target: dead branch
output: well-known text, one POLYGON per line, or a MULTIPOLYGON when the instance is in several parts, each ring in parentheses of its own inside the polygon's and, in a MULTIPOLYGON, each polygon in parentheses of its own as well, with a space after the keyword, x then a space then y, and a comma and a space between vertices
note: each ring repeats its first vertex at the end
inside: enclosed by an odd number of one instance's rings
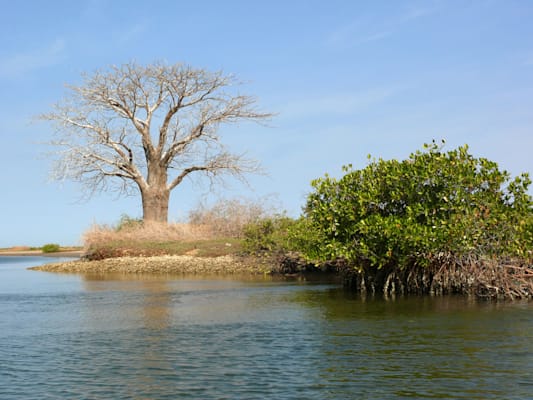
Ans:
POLYGON ((129 63, 85 76, 82 85, 68 85, 68 97, 55 105, 54 110, 39 117, 52 122, 56 128, 56 138, 49 143, 60 149, 55 154, 55 165, 52 175, 54 179, 72 179, 85 185, 91 193, 113 186, 122 193, 132 186, 143 192, 171 190, 181 183, 185 177, 193 173, 206 175, 210 180, 227 175, 243 179, 246 174, 260 171, 257 162, 229 152, 222 146, 218 131, 220 125, 248 121, 260 121, 270 118, 273 114, 256 111, 255 98, 237 93, 234 88, 240 84, 233 76, 194 68, 184 64, 167 65, 157 64, 145 66, 129 63))

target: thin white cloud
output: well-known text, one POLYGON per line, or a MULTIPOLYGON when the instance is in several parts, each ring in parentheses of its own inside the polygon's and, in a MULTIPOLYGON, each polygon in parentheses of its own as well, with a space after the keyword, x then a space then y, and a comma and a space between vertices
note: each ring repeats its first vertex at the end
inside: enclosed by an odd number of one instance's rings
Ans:
POLYGON ((110 5, 110 0, 88 0, 82 3, 82 8, 81 14, 83 17, 88 19, 93 18, 99 18, 103 14, 107 12, 110 5))
POLYGON ((359 20, 340 27, 331 33, 326 40, 326 45, 333 47, 344 47, 347 45, 355 45, 374 41, 382 39, 388 36, 392 33, 390 30, 381 30, 368 31, 365 27, 367 25, 364 20, 359 20))
POLYGON ((384 31, 380 32, 376 32, 365 36, 359 39, 359 43, 363 43, 375 41, 385 38, 391 35, 393 31, 384 31))
POLYGON ((22 76, 31 72, 60 63, 65 57, 66 42, 62 39, 57 39, 45 46, 31 50, 14 54, 0 59, 0 77, 7 77, 9 78, 22 76))
POLYGON ((412 7, 407 11, 403 14, 398 17, 398 23, 404 23, 423 17, 428 16, 436 12, 436 7, 429 7, 425 6, 423 7, 412 7))
POLYGON ((437 11, 436 7, 412 7, 406 11, 395 15, 386 17, 380 16, 362 16, 347 24, 338 27, 329 34, 325 40, 325 44, 330 47, 337 48, 343 48, 380 40, 387 38, 400 29, 404 25, 412 21, 431 15, 437 11))
POLYGON ((128 42, 132 41, 136 39, 147 31, 149 24, 145 22, 141 22, 133 25, 122 31, 117 33, 117 43, 124 44, 128 42))
POLYGON ((533 54, 531 54, 527 56, 526 57, 524 61, 523 64, 527 66, 533 66, 533 54))
POLYGON ((280 118, 299 118, 328 115, 333 116, 345 116, 358 113, 368 108, 381 103, 396 95, 407 87, 399 85, 387 87, 374 88, 354 93, 341 93, 326 95, 318 95, 313 98, 309 98, 293 101, 284 106, 280 113, 280 118))

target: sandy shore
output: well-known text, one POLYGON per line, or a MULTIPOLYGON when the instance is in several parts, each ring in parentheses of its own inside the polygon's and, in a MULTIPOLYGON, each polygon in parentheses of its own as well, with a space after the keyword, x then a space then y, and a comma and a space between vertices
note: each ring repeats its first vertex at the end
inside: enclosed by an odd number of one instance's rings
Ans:
POLYGON ((242 259, 230 255, 208 258, 181 255, 179 256, 126 257, 105 259, 97 261, 88 261, 80 260, 58 263, 53 263, 31 268, 29 269, 35 270, 53 272, 86 273, 153 273, 176 274, 263 274, 272 272, 270 267, 257 263, 247 263, 242 259))

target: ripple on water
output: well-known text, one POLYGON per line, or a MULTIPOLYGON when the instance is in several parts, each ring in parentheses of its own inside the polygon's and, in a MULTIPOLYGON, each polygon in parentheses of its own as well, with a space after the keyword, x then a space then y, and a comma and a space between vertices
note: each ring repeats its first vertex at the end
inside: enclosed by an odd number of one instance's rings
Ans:
POLYGON ((43 277, 47 290, 5 291, 0 274, 0 399, 78 398, 83 399, 170 399, 183 398, 206 399, 289 399, 395 398, 514 399, 527 398, 533 391, 533 308, 527 304, 476 304, 457 299, 402 299, 392 302, 356 299, 333 284, 313 284, 296 282, 189 280, 174 279, 91 281, 79 277, 50 286, 51 278, 47 274, 43 277))

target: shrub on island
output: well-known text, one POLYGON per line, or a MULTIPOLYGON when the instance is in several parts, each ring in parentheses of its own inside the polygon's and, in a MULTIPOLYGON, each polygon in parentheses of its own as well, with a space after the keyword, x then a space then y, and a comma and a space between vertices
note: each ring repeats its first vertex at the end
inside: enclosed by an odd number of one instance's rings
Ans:
POLYGON ((495 162, 471 156, 466 145, 444 153, 441 146, 434 143, 424 145, 424 150, 413 153, 405 161, 373 159, 364 169, 356 170, 350 165, 343 167, 345 175, 338 179, 327 176, 311 182, 314 190, 308 197, 300 227, 291 233, 292 240, 299 243, 300 249, 308 259, 329 262, 340 259, 353 270, 352 283, 361 291, 408 293, 441 293, 462 292, 489 296, 532 297, 533 293, 532 278, 524 279, 531 271, 533 240, 533 201, 527 190, 531 182, 527 173, 512 179, 507 171, 500 170, 495 162))
POLYGON ((55 243, 48 243, 50 244, 46 244, 41 247, 41 251, 44 253, 50 253, 59 252, 60 250, 60 245, 55 243))

